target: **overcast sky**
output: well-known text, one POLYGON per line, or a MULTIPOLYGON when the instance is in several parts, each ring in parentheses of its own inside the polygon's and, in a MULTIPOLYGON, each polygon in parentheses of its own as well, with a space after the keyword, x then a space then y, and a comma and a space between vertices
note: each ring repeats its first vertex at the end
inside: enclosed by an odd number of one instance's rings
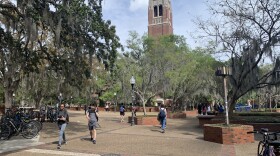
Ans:
MULTIPOLYGON (((112 24, 116 26, 117 34, 120 38, 122 44, 125 45, 128 38, 128 31, 137 31, 141 35, 148 31, 148 0, 103 0, 103 11, 104 19, 111 20, 112 24)), ((194 48, 197 46, 202 46, 201 42, 197 42, 191 37, 191 33, 197 32, 196 25, 192 22, 196 17, 205 18, 208 14, 207 7, 204 0, 171 0, 172 9, 173 13, 173 24, 174 34, 179 35, 183 35, 187 38, 187 42, 190 47, 194 48)))

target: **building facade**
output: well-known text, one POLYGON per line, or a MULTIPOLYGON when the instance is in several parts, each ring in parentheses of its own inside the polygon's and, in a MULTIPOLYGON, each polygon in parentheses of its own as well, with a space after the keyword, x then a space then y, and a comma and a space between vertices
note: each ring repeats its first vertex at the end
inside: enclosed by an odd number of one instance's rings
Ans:
POLYGON ((164 35, 169 35, 173 34, 172 12, 171 4, 170 0, 149 0, 148 15, 148 35, 154 37, 156 37, 164 35))

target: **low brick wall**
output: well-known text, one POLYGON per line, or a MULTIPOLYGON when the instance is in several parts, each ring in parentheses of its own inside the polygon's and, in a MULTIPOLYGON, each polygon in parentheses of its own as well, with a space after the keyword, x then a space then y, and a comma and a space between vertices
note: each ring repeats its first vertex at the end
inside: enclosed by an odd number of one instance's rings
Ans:
POLYGON ((190 111, 184 111, 184 112, 186 115, 186 117, 196 117, 198 114, 197 110, 194 110, 190 111))
MULTIPOLYGON (((279 131, 280 127, 280 123, 249 123, 242 121, 230 121, 230 124, 236 124, 249 125, 254 127, 254 130, 260 130, 262 128, 268 128, 270 132, 271 131, 279 131)), ((207 116, 200 116, 202 117, 197 116, 197 117, 199 120, 199 125, 200 127, 204 127, 205 124, 218 124, 225 123, 225 118, 222 116, 218 116, 212 117, 212 116, 207 118, 207 116)))
MULTIPOLYGON (((152 117, 148 116, 146 117, 140 116, 142 117, 135 117, 134 119, 134 123, 137 125, 159 125, 159 120, 158 122, 157 117, 152 117)), ((128 122, 131 123, 131 116, 128 117, 128 122)))
POLYGON ((186 118, 186 116, 185 112, 181 112, 173 113, 167 112, 167 118, 174 119, 182 118, 186 118))
POLYGON ((78 107, 71 107, 66 109, 71 110, 79 111, 84 110, 84 108, 78 107))
MULTIPOLYGON (((159 112, 159 108, 157 107, 146 107, 146 112, 159 112)), ((80 106, 82 107, 71 107, 67 109, 74 110, 84 110, 84 106, 80 106)), ((135 112, 144 112, 143 109, 144 111, 143 107, 137 107, 137 111, 135 112)), ((105 107, 98 107, 99 111, 105 111, 105 107)), ((115 110, 115 109, 114 107, 110 107, 109 110, 110 112, 111 110, 111 112, 115 110)), ((131 107, 127 108, 126 107, 126 111, 131 112, 131 107)), ((121 106, 117 106, 116 109, 117 112, 119 112, 119 107, 121 106)))
POLYGON ((268 131, 276 132, 280 130, 280 123, 244 123, 247 125, 251 125, 253 126, 255 130, 260 130, 262 128, 267 128, 270 130, 268 131))
MULTIPOLYGON (((147 113, 148 112, 159 112, 159 108, 157 107, 145 107, 147 113)), ((144 108, 142 107, 137 107, 137 112, 144 112, 144 108)))
POLYGON ((251 134, 247 134, 248 131, 253 131, 253 126, 247 125, 235 125, 230 127, 218 126, 214 124, 207 124, 205 125, 204 126, 204 140, 217 143, 223 144, 227 144, 229 145, 234 144, 238 144, 253 143, 254 141, 254 136, 251 132, 251 134))

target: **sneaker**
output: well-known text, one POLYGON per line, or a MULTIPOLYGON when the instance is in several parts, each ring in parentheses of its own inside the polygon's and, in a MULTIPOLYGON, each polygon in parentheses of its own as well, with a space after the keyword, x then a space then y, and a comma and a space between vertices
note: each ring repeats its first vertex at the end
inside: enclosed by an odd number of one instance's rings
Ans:
POLYGON ((96 140, 93 140, 93 144, 96 144, 96 140))
POLYGON ((61 145, 57 145, 57 149, 60 149, 61 147, 61 145))
POLYGON ((91 141, 93 141, 93 138, 90 138, 91 141))
POLYGON ((65 142, 62 144, 67 145, 67 141, 63 141, 65 142))
POLYGON ((162 133, 165 133, 165 130, 162 130, 162 133))

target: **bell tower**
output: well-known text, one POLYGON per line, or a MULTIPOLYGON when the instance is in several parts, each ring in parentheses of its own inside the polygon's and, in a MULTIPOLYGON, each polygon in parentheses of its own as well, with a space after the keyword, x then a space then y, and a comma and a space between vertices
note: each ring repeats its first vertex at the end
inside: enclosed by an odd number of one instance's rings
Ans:
POLYGON ((171 4, 170 0, 149 0, 148 13, 148 35, 154 37, 165 35, 169 35, 173 34, 172 12, 171 4))

